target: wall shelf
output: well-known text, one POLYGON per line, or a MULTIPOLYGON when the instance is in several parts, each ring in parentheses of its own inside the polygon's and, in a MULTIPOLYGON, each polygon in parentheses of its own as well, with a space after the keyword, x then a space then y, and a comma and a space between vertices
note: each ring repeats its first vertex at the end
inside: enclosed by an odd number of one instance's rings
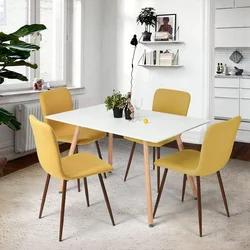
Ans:
POLYGON ((141 44, 184 44, 184 42, 180 41, 140 41, 141 44))
POLYGON ((179 68, 184 66, 182 65, 174 65, 170 66, 162 65, 148 65, 140 64, 137 66, 150 67, 159 67, 174 68, 179 68))

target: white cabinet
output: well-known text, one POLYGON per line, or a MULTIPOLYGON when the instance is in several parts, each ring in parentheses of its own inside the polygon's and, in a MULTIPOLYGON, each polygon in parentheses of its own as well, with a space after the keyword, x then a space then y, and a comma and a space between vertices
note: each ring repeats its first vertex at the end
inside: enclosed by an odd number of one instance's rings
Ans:
POLYGON ((250 79, 241 79, 240 82, 240 114, 243 120, 245 120, 250 121, 250 79))
POLYGON ((215 78, 215 87, 218 88, 235 88, 239 89, 239 79, 237 78, 226 78, 228 79, 222 78, 215 78))
POLYGON ((234 6, 234 0, 216 0, 215 3, 215 7, 216 9, 221 8, 233 8, 234 6))
POLYGON ((235 6, 236 8, 245 7, 250 7, 250 0, 235 0, 235 6))
POLYGON ((239 99, 237 98, 231 98, 219 97, 215 97, 214 116, 217 118, 230 118, 239 115, 239 99))
MULTIPOLYGON (((238 27, 236 28, 246 27, 250 27, 250 8, 236 8, 232 9, 220 9, 216 10, 215 21, 215 27, 218 28, 233 28, 238 27)), ((249 0, 249 4, 250 2, 250 0, 249 0)))
POLYGON ((250 28, 226 28, 224 29, 216 29, 215 32, 215 47, 232 47, 236 48, 243 47, 250 47, 250 28))

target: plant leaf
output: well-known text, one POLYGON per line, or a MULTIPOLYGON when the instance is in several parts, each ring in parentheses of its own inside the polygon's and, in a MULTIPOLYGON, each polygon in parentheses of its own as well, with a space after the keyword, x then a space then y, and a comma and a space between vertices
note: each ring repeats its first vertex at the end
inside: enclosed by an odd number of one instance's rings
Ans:
POLYGON ((0 43, 7 41, 9 41, 17 38, 17 37, 11 34, 9 35, 2 32, 0 32, 0 43))
POLYGON ((8 67, 13 66, 25 66, 35 69, 39 68, 38 67, 38 65, 36 64, 32 64, 23 60, 19 61, 11 62, 10 63, 6 63, 3 65, 0 64, 0 66, 8 67))
POLYGON ((0 84, 2 84, 4 82, 4 78, 0 77, 0 84))
POLYGON ((11 129, 15 131, 18 130, 20 130, 21 126, 21 124, 16 118, 13 114, 6 110, 2 108, 0 108, 0 125, 3 124, 4 124, 10 128, 11 129))
POLYGON ((28 81, 27 77, 19 73, 13 71, 5 70, 6 71, 1 71, 0 73, 0 77, 4 78, 13 79, 17 79, 23 81, 28 81))
MULTIPOLYGON (((29 25, 25 25, 23 26, 15 32, 9 35, 13 35, 17 38, 26 36, 32 34, 32 33, 41 31, 46 29, 46 26, 42 24, 33 24, 29 25)), ((12 38, 11 40, 13 40, 12 38)))
POLYGON ((2 44, 2 46, 12 49, 14 49, 24 51, 29 51, 38 50, 41 48, 38 46, 33 44, 25 43, 22 43, 18 44, 2 44))

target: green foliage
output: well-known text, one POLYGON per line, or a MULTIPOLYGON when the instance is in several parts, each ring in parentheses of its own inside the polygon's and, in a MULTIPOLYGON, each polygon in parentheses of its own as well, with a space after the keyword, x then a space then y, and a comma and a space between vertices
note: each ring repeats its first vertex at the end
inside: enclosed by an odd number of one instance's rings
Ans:
MULTIPOLYGON (((6 69, 6 67, 26 66, 35 69, 38 67, 37 64, 32 64, 26 61, 30 56, 32 51, 38 50, 41 48, 34 44, 27 43, 18 39, 27 36, 35 32, 38 32, 46 29, 45 25, 39 24, 33 24, 31 25, 27 25, 23 26, 15 32, 10 34, 6 34, 2 32, 0 32, 0 84, 4 82, 5 78, 12 79, 17 79, 23 81, 28 81, 27 77, 17 72, 6 69)), ((11 129, 15 131, 19 130, 21 128, 21 124, 16 118, 13 114, 4 109, 0 107, 0 125, 4 124, 11 129)))
POLYGON ((17 120, 15 116, 11 113, 4 109, 0 107, 0 125, 3 124, 4 124, 10 128, 11 129, 15 131, 20 130, 21 126, 21 123, 18 121, 17 120))
POLYGON ((38 67, 37 64, 32 64, 24 61, 30 57, 32 51, 38 50, 41 48, 34 44, 27 43, 19 39, 26 36, 27 36, 35 32, 37 32, 47 29, 43 24, 33 24, 31 25, 27 25, 23 26, 19 29, 13 33, 7 34, 0 32, 0 67, 2 67, 0 70, 0 84, 4 82, 5 78, 13 79, 17 79, 23 81, 28 81, 27 77, 19 73, 6 69, 6 67, 26 66, 35 69, 38 67))
POLYGON ((110 110, 116 108, 122 109, 126 105, 127 99, 128 98, 127 95, 123 95, 118 91, 113 90, 113 94, 111 96, 107 96, 104 102, 107 109, 108 110, 110 110))
POLYGON ((142 25, 145 24, 145 31, 150 31, 150 26, 155 27, 156 21, 155 9, 151 7, 145 7, 147 8, 142 8, 142 9, 138 17, 137 18, 137 24, 141 23, 140 24, 142 25))

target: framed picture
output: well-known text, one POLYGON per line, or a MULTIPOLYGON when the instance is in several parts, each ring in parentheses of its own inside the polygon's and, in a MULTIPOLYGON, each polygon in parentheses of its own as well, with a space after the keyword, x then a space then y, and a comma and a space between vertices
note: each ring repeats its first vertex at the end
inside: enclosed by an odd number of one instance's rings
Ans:
POLYGON ((156 15, 156 26, 155 39, 158 40, 176 40, 176 14, 163 14, 161 15, 156 15))

